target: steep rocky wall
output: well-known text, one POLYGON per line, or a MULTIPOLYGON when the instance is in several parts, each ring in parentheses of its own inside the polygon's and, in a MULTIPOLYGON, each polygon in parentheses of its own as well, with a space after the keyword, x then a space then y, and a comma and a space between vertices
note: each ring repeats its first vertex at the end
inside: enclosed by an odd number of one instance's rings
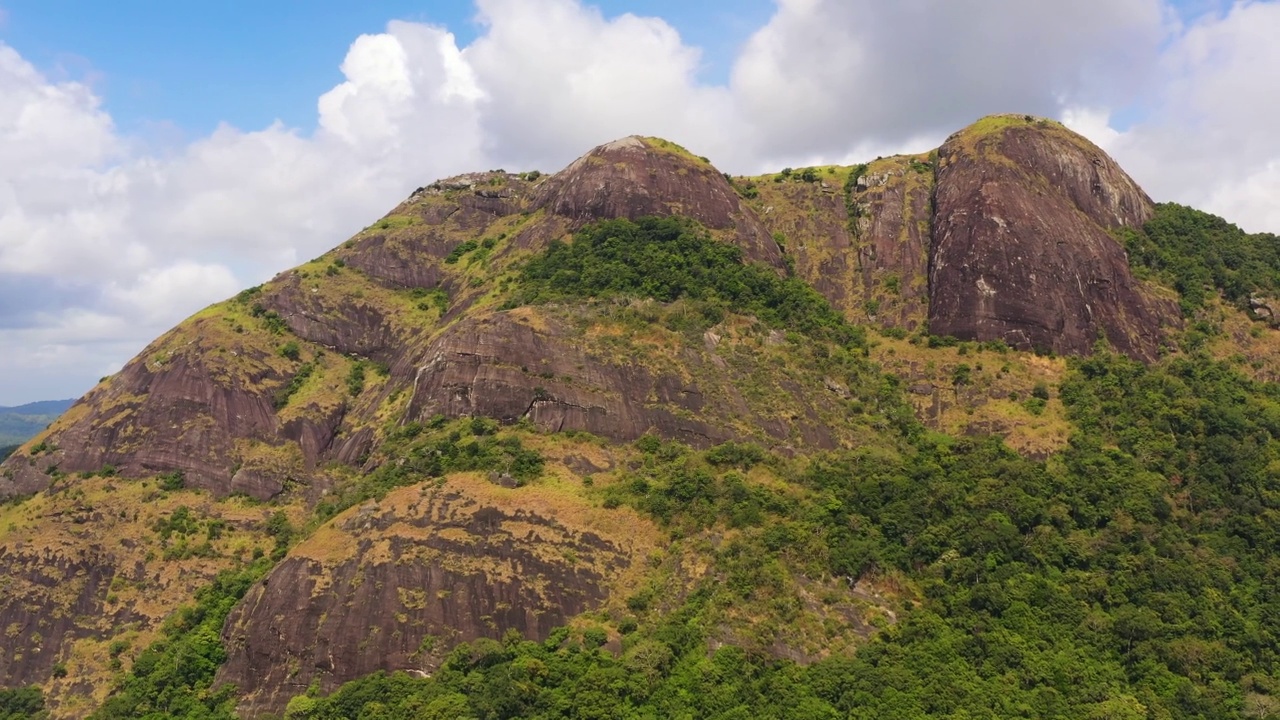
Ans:
POLYGON ((1150 215, 1150 200, 1103 152, 1079 136, 1046 121, 992 118, 952 137, 939 149, 930 271, 929 329, 931 333, 980 340, 1002 340, 1019 350, 1043 349, 1065 354, 1088 354, 1100 336, 1129 356, 1151 361, 1157 356, 1164 324, 1177 320, 1176 308, 1148 297, 1130 273, 1124 250, 1107 230, 1123 225, 1136 224, 1150 215))
POLYGON ((230 617, 223 634, 230 656, 217 681, 236 683, 244 699, 240 709, 247 716, 281 711, 288 699, 316 680, 326 692, 346 681, 379 670, 407 670, 418 675, 432 673, 453 645, 483 637, 498 638, 511 629, 530 639, 542 639, 573 616, 597 606, 631 580, 633 566, 643 559, 654 539, 648 523, 624 511, 612 513, 549 499, 536 488, 503 489, 480 477, 460 476, 440 485, 433 483, 407 488, 343 514, 299 546, 244 598, 230 617))
POLYGON ((533 207, 583 223, 612 218, 635 218, 651 215, 681 215, 692 218, 713 230, 732 231, 734 242, 743 248, 747 258, 782 268, 782 253, 755 214, 744 206, 730 183, 707 161, 694 157, 682 148, 666 141, 632 136, 597 147, 543 184, 533 200, 533 207))
POLYGON ((176 335, 170 334, 129 363, 118 375, 89 393, 67 412, 39 442, 42 451, 17 454, 6 463, 0 478, 0 496, 34 492, 45 488, 56 473, 96 472, 110 467, 122 474, 136 477, 181 470, 194 485, 224 494, 231 491, 236 439, 273 440, 277 426, 267 386, 281 377, 275 368, 247 354, 236 359, 245 363, 247 375, 230 377, 204 355, 205 347, 196 339, 181 352, 168 351, 176 335))
MULTIPOLYGON (((61 550, 0 544, 0 627, 4 640, 0 645, 0 687, 18 687, 42 683, 47 680, 66 643, 94 634, 104 613, 103 600, 107 588, 116 572, 113 558, 100 547, 89 547, 82 553, 69 554, 61 550)), ((117 613, 117 620, 127 621, 127 613, 117 613)), ((88 522, 91 518, 81 517, 79 522, 88 522)))
MULTIPOLYGON (((848 390, 840 382, 795 368, 783 373, 777 356, 790 354, 780 332, 763 337, 723 337, 712 329, 696 344, 675 333, 659 333, 664 342, 627 337, 627 329, 621 327, 612 353, 606 352, 607 341, 583 341, 583 331, 550 314, 527 310, 463 319, 432 340, 423 353, 406 419, 424 421, 437 414, 449 417, 480 415, 510 423, 526 418, 543 429, 584 431, 614 440, 631 441, 650 431, 702 447, 738 437, 772 445, 798 444, 829 448, 851 440, 835 432, 829 420, 843 413, 848 390), (757 344, 768 344, 766 353, 757 344)), ((587 319, 586 336, 610 331, 608 318, 587 319)))

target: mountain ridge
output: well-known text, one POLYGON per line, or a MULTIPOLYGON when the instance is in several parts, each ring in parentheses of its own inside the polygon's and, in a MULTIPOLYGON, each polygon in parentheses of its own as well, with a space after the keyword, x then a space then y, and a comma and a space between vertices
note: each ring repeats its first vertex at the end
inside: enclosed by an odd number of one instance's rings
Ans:
MULTIPOLYGON (((847 508, 880 502, 851 480, 928 458, 911 472, 942 483, 950 454, 1019 479, 1058 472, 1084 419, 1080 356, 1091 373, 1135 376, 1220 338, 1217 352, 1251 358, 1263 374, 1275 331, 1220 302, 1181 307, 1160 267, 1135 273, 1125 250, 1142 247, 1150 221, 1177 215, 1155 204, 1100 149, 1052 121, 1008 114, 983 119, 931 153, 733 179, 668 140, 632 137, 597 147, 558 174, 474 173, 433 182, 333 251, 196 314, 159 338, 0 466, 0 494, 11 498, 0 520, 0 562, 13 581, 0 618, 20 632, 67 636, 0 659, 0 684, 45 682, 60 717, 136 702, 153 691, 116 690, 105 678, 145 684, 136 662, 187 642, 161 619, 221 572, 253 572, 223 587, 214 634, 227 662, 212 665, 247 716, 279 713, 304 686, 326 694, 372 671, 448 672, 451 647, 521 637, 548 642, 562 625, 579 641, 632 653, 628 634, 711 596, 706 643, 809 664, 851 653, 927 601, 930 587, 909 563, 874 559, 867 548, 897 532, 847 508), (67 587, 55 601, 39 602, 49 581, 67 587), (791 554, 820 536, 824 549, 791 554), (743 553, 768 563, 746 571, 743 553), (92 539, 107 527, 119 543, 92 539), (1203 335, 1214 322, 1230 335, 1203 335)), ((1258 321, 1269 306, 1262 291, 1242 296, 1258 321)))

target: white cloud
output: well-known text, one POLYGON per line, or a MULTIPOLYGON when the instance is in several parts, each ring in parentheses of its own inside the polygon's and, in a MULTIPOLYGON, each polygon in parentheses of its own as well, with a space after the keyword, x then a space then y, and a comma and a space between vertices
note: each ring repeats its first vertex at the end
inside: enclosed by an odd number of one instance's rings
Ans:
POLYGON ((1280 2, 1238 2, 1223 15, 1210 13, 1201 17, 1163 51, 1154 87, 1161 88, 1145 118, 1107 142, 1108 149, 1157 200, 1175 200, 1218 213, 1248 230, 1280 232, 1280 212, 1274 199, 1280 196, 1280 135, 1274 131, 1274 118, 1280 117, 1280 93, 1276 79, 1280 66, 1280 2))
POLYGON ((712 158, 733 157, 742 126, 727 88, 700 86, 695 79, 701 52, 683 44, 677 32, 663 20, 625 15, 607 21, 596 8, 584 7, 576 0, 479 0, 480 19, 488 31, 463 52, 487 95, 481 104, 486 155, 511 165, 555 169, 594 145, 634 133, 670 136, 712 158))
POLYGON ((751 38, 734 67, 731 86, 758 130, 759 152, 780 157, 788 152, 838 154, 859 141, 901 142, 927 132, 942 136, 988 113, 1012 111, 1054 116, 1064 104, 1098 104, 1129 96, 1149 74, 1165 23, 1159 0, 1108 0, 997 2, 982 0, 882 2, 878 0, 781 0, 775 17, 751 38))
POLYGON ((173 323, 205 304, 328 249, 390 208, 415 187, 452 173, 496 167, 555 170, 591 146, 632 132, 670 137, 734 173, 927 149, 957 128, 989 112, 1013 111, 1057 115, 1114 153, 1158 199, 1176 199, 1214 209, 1254 229, 1280 230, 1280 138, 1270 128, 1280 106, 1273 76, 1280 65, 1280 4, 1253 2, 1206 14, 1183 28, 1165 0, 882 2, 875 0, 779 0, 775 14, 741 47, 727 84, 701 83, 702 55, 661 18, 609 17, 579 0, 476 0, 482 35, 464 48, 446 28, 393 20, 384 33, 356 37, 341 64, 344 81, 317 99, 317 130, 307 133, 278 124, 250 131, 224 126, 203 138, 155 152, 156 139, 123 137, 89 84, 50 78, 0 42, 0 348, 0 405, 79 391, 173 323), (1143 107, 1149 111, 1126 128, 1112 118, 1133 117, 1143 107))

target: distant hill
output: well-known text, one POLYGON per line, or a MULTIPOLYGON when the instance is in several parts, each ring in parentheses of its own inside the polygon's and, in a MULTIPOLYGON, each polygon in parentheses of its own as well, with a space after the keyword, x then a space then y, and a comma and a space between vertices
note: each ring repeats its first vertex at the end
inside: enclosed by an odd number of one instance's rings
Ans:
POLYGON ((52 415, 56 417, 66 411, 76 400, 73 399, 38 401, 18 406, 8 407, 0 406, 0 415, 14 414, 19 415, 52 415))
MULTIPOLYGON (((74 403, 73 399, 40 401, 13 407, 0 407, 0 448, 23 443, 43 430, 74 403)), ((8 454, 0 450, 0 458, 8 454)))

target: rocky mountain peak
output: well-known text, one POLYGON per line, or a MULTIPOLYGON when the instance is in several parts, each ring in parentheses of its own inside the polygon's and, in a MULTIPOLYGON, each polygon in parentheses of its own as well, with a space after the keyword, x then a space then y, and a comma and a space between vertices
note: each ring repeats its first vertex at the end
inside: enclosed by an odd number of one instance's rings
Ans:
POLYGON ((1003 340, 1020 349, 1044 349, 1066 354, 1087 354, 1100 337, 1134 358, 1153 359, 1157 354, 1163 326, 1176 320, 1178 310, 1169 303, 1154 300, 1131 275, 1125 251, 1110 231, 1122 227, 1138 227, 1152 216, 1153 203, 1131 178, 1100 148, 1058 123, 1030 116, 999 115, 988 117, 950 137, 938 151, 930 271, 929 332, 966 339, 1003 340))
POLYGON ((534 200, 534 207, 572 220, 576 224, 616 218, 634 219, 644 216, 684 215, 714 231, 731 231, 750 259, 781 267, 783 255, 755 214, 745 206, 729 181, 706 158, 696 156, 677 144, 658 138, 629 136, 596 147, 572 163, 541 186, 534 200))

